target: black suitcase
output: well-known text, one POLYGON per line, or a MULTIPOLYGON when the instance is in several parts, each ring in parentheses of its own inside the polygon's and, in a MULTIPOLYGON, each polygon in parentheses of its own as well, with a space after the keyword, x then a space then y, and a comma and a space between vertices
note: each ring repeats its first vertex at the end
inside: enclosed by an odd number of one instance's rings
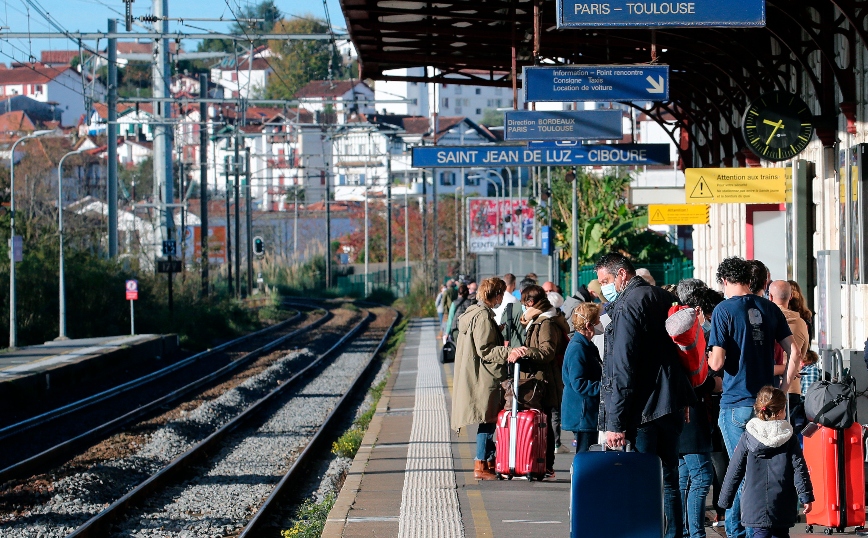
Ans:
POLYGON ((443 346, 441 351, 440 358, 441 363, 453 363, 455 360, 455 355, 456 351, 455 344, 451 340, 447 340, 447 342, 443 346))

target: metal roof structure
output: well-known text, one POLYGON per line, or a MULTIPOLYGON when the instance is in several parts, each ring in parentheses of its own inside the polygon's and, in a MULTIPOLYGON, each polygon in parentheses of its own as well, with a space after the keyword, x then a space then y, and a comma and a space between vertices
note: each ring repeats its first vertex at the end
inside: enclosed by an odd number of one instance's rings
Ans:
POLYGON ((539 64, 634 64, 654 62, 671 65, 670 101, 644 106, 630 103, 664 126, 681 149, 681 166, 729 166, 757 160, 746 151, 740 129, 741 117, 750 100, 777 89, 801 95, 816 116, 816 133, 824 148, 833 146, 841 130, 856 134, 856 120, 864 117, 863 63, 868 54, 868 0, 766 0, 766 28, 592 29, 556 29, 556 1, 547 0, 444 0, 430 3, 412 0, 340 0, 350 35, 358 50, 363 78, 520 87, 520 80, 513 80, 523 66, 539 64), (421 77, 393 76, 388 70, 423 66, 432 67, 421 77))

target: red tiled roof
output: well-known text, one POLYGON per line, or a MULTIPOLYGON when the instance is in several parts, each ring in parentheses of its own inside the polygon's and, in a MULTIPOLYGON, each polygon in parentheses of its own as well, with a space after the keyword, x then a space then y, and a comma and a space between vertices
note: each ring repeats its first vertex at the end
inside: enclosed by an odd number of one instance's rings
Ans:
MULTIPOLYGON (((149 41, 145 42, 119 42, 117 45, 117 52, 120 54, 149 54, 153 52, 153 43, 149 41)), ((178 45, 174 42, 170 41, 169 50, 171 54, 175 54, 178 50, 178 45)))
POLYGON ((13 111, 0 115, 0 132, 6 133, 9 132, 17 132, 24 131, 31 132, 35 130, 35 125, 30 119, 24 111, 13 111))
POLYGON ((358 85, 361 84, 370 89, 365 83, 357 80, 341 80, 335 81, 323 80, 309 81, 309 83, 297 91, 294 97, 299 98, 324 97, 340 97, 351 90, 358 85))
POLYGON ((40 60, 44 64, 63 64, 68 65, 74 57, 79 56, 79 51, 75 50, 45 50, 41 52, 40 60))
POLYGON ((405 129, 408 134, 418 134, 422 135, 428 132, 430 128, 430 123, 428 117, 408 117, 403 120, 403 124, 405 129))
POLYGON ((54 79, 72 68, 67 66, 63 67, 50 67, 40 64, 27 64, 31 67, 16 67, 4 70, 0 70, 0 85, 21 84, 32 84, 45 83, 54 79))

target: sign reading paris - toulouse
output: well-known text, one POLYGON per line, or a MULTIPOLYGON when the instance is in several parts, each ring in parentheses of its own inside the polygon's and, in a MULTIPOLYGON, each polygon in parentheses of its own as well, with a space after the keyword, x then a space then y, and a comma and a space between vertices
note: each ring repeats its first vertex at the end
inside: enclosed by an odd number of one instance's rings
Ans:
POLYGON ((525 100, 530 102, 599 101, 666 101, 669 97, 669 65, 637 65, 633 66, 603 65, 571 65, 550 67, 525 67, 523 71, 523 84, 525 91, 525 100))
POLYGON ((510 111, 505 113, 505 140, 620 140, 623 135, 623 118, 621 110, 586 110, 584 111, 510 111))
POLYGON ((642 1, 614 0, 606 2, 589 2, 585 0, 558 0, 557 28, 619 27, 765 27, 765 0, 726 0, 662 1, 642 1))
POLYGON ((574 166, 595 166, 666 165, 670 164, 670 144, 644 144, 578 145, 570 147, 561 147, 553 144, 549 147, 493 146, 415 147, 412 153, 412 166, 416 168, 462 168, 500 166, 538 166, 551 165, 574 166))

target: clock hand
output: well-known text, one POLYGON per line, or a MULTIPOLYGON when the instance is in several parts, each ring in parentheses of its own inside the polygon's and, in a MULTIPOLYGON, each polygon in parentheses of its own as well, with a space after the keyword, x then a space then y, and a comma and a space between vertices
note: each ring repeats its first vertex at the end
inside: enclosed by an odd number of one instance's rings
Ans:
POLYGON ((783 124, 783 120, 781 120, 775 124, 771 123, 770 124, 775 126, 775 129, 773 130, 766 143, 767 146, 770 146, 772 140, 779 129, 782 128, 783 124))
POLYGON ((780 122, 772 122, 772 121, 768 119, 764 119, 763 122, 764 123, 768 125, 775 126, 781 125, 780 124, 784 121, 782 120, 778 121, 780 122))

